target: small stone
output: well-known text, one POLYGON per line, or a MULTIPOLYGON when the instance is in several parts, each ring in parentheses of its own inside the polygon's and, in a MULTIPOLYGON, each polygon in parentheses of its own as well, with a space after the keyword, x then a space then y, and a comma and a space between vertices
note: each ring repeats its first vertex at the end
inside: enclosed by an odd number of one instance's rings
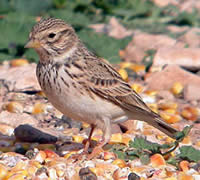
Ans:
POLYGON ((13 85, 14 83, 14 88, 19 89, 24 89, 32 87, 35 89, 40 89, 40 87, 35 74, 36 66, 37 65, 33 63, 25 66, 21 66, 10 68, 1 68, 0 75, 1 79, 6 79, 4 80, 11 82, 13 85))
POLYGON ((49 178, 53 180, 54 179, 58 179, 58 177, 55 169, 51 168, 48 170, 48 174, 49 178))
POLYGON ((35 176, 40 176, 42 174, 46 174, 47 176, 48 171, 46 167, 42 167, 40 168, 39 168, 35 174, 37 175, 35 176))
POLYGON ((14 133, 17 140, 24 142, 30 142, 47 143, 55 143, 57 141, 57 137, 51 135, 43 132, 27 124, 23 125, 21 125, 16 128, 15 127, 14 133))
POLYGON ((84 145, 80 143, 70 142, 65 142, 64 144, 60 145, 57 147, 57 152, 58 150, 59 154, 63 155, 67 153, 65 152, 72 151, 76 151, 84 148, 84 145))
POLYGON ((46 157, 49 158, 55 158, 59 156, 54 152, 50 150, 47 149, 43 151, 46 153, 46 157))
POLYGON ((172 93, 170 91, 166 90, 160 90, 162 91, 158 91, 157 96, 157 98, 162 99, 164 99, 170 101, 174 101, 174 97, 172 93))
POLYGON ((42 164, 45 160, 46 158, 47 157, 45 152, 43 151, 39 151, 34 158, 34 159, 42 164))
POLYGON ((196 100, 200 100, 200 92, 199 94, 200 90, 200 85, 198 84, 187 84, 184 89, 183 93, 184 95, 184 99, 189 101, 196 100))
POLYGON ((85 168, 80 169, 79 174, 80 180, 97 180, 97 176, 87 167, 85 168))
POLYGON ((183 48, 177 47, 171 46, 173 47, 169 47, 159 48, 159 49, 155 55, 153 62, 153 67, 161 66, 162 67, 166 65, 178 65, 187 68, 187 69, 196 70, 200 69, 200 55, 199 48, 183 48))
POLYGON ((27 158, 31 159, 36 156, 36 155, 38 152, 39 151, 32 150, 28 150, 25 155, 27 158))
POLYGON ((14 134, 14 128, 12 126, 2 123, 0 123, 0 133, 4 135, 11 136, 14 134))
POLYGON ((138 175, 134 173, 130 173, 128 176, 128 180, 140 180, 140 176, 138 176, 138 175))
POLYGON ((158 90, 163 90, 170 89, 173 85, 176 82, 180 82, 182 83, 184 87, 188 84, 194 84, 199 85, 200 83, 200 77, 195 75, 195 74, 189 72, 176 65, 167 65, 163 70, 159 72, 151 73, 145 80, 148 86, 147 88, 149 89, 158 90))

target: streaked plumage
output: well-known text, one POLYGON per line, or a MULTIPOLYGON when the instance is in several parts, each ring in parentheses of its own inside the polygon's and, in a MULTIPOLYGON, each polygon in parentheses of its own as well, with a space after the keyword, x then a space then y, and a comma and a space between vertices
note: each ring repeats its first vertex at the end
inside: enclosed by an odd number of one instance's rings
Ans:
POLYGON ((64 114, 76 120, 83 121, 102 129, 104 133, 104 140, 100 146, 102 146, 109 141, 111 134, 111 123, 116 123, 123 122, 129 119, 135 119, 145 121, 174 139, 177 131, 162 120, 159 115, 151 111, 136 92, 132 90, 129 84, 123 80, 116 70, 105 60, 96 56, 87 49, 79 39, 73 28, 60 19, 49 18, 41 21, 33 27, 29 37, 29 43, 25 46, 35 48, 40 58, 37 68, 37 77, 42 89, 46 94, 50 102, 59 110, 64 114))

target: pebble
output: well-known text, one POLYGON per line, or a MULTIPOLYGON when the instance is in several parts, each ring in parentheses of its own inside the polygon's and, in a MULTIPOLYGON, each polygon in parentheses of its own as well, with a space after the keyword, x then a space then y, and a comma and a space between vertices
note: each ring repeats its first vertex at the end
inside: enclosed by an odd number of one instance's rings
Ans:
POLYGON ((58 153, 63 155, 66 153, 64 152, 72 151, 76 151, 84 148, 84 145, 80 143, 70 142, 65 142, 65 143, 57 147, 57 151, 60 152, 58 153))
POLYGON ((41 131, 27 124, 25 125, 21 125, 16 128, 15 127, 14 133, 17 140, 24 142, 30 142, 47 143, 55 143, 57 141, 57 137, 51 135, 41 131))
POLYGON ((79 174, 80 180, 97 180, 97 176, 87 167, 88 168, 84 168, 80 169, 79 174))

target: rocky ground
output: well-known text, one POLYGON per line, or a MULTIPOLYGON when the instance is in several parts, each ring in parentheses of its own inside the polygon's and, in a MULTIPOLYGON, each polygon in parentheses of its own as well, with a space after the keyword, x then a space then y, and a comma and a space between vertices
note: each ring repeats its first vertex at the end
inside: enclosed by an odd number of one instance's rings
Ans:
MULTIPOLYGON (((81 153, 88 135, 89 129, 88 125, 80 122, 76 122, 64 116, 49 103, 42 91, 41 93, 35 74, 36 63, 30 63, 25 59, 15 59, 11 61, 4 61, 0 66, 0 179, 7 180, 19 180, 23 179, 44 180, 49 179, 72 180, 115 179, 113 180, 137 179, 146 180, 144 179, 187 180, 196 180, 200 179, 200 79, 200 42, 199 38, 200 28, 193 28, 173 26, 169 26, 168 30, 174 33, 183 33, 177 40, 164 34, 155 35, 142 32, 138 30, 128 30, 118 23, 115 18, 111 18, 109 24, 97 24, 89 26, 99 33, 106 33, 110 36, 117 38, 123 38, 129 35, 132 39, 126 48, 119 52, 121 58, 123 62, 115 66, 124 79, 130 83, 132 88, 139 93, 152 110, 160 114, 165 121, 181 131, 186 125, 194 125, 190 133, 183 140, 175 150, 166 154, 155 152, 143 152, 145 156, 149 156, 145 160, 140 157, 132 159, 129 156, 125 157, 127 147, 132 148, 129 142, 139 137, 158 144, 170 144, 174 141, 154 128, 142 122, 130 120, 120 125, 113 126, 113 134, 110 143, 98 157, 92 160, 87 160, 84 155, 78 160, 70 159, 71 155, 81 153), (186 152, 180 147, 189 147, 186 152), (119 146, 122 146, 124 150, 120 151, 119 146), (107 28, 106 32, 103 31, 107 28)), ((93 137, 94 143, 91 148, 101 139, 102 131, 96 130, 93 137)), ((141 144, 141 147, 150 151, 146 146, 141 144)))

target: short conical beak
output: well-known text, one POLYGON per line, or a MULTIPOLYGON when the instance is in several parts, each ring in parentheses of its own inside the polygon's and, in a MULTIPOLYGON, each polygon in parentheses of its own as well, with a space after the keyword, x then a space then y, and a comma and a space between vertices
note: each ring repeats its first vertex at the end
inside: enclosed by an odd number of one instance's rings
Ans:
POLYGON ((23 47, 28 48, 40 48, 41 46, 40 42, 36 40, 32 40, 28 41, 28 43, 23 47))

